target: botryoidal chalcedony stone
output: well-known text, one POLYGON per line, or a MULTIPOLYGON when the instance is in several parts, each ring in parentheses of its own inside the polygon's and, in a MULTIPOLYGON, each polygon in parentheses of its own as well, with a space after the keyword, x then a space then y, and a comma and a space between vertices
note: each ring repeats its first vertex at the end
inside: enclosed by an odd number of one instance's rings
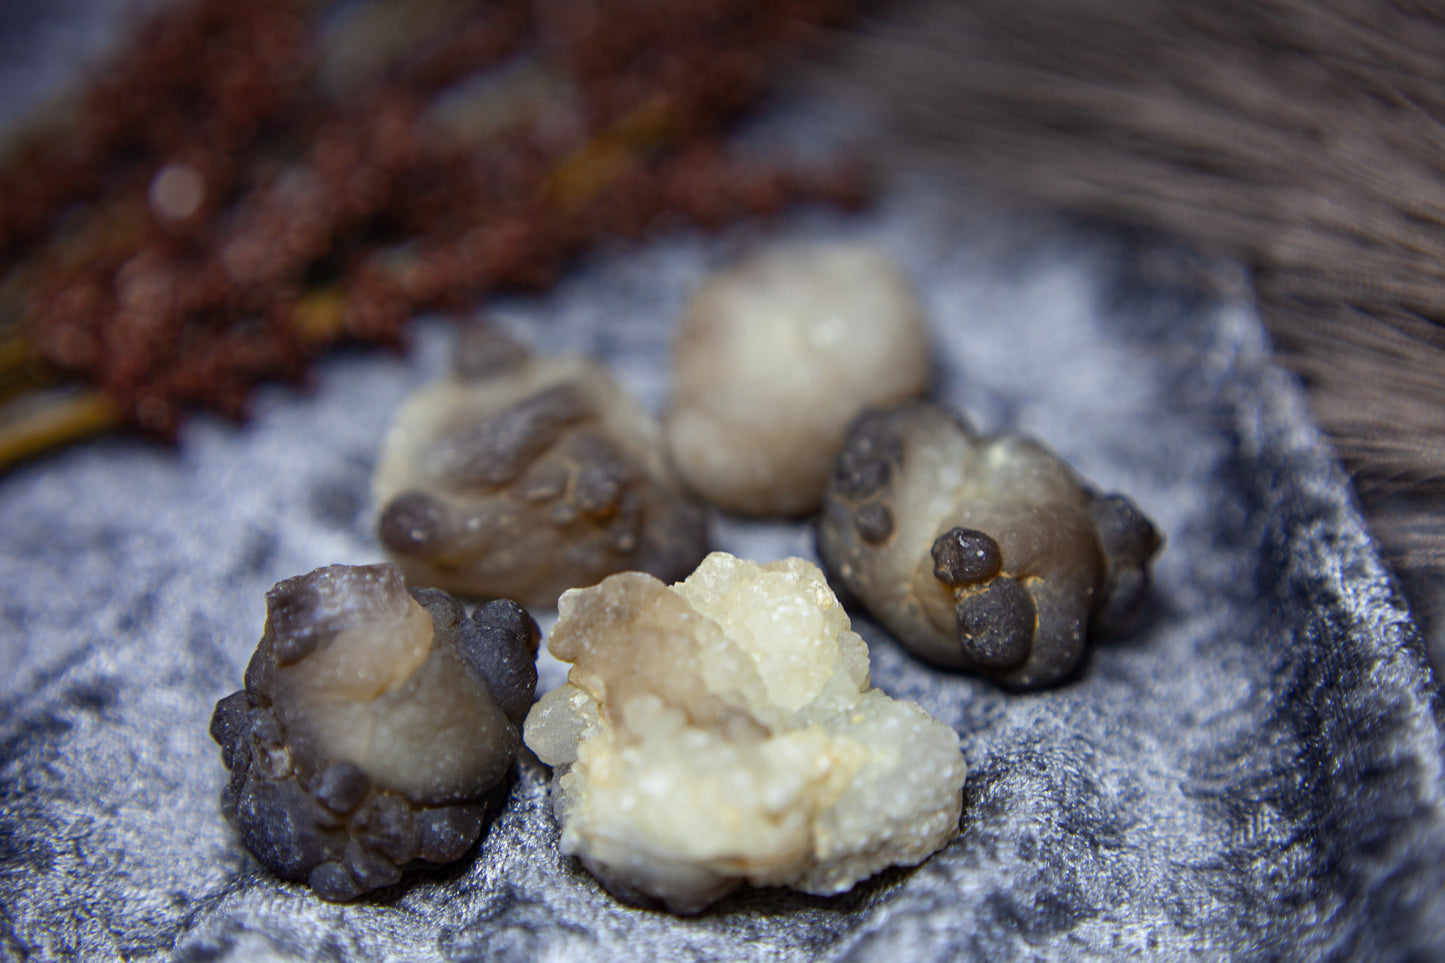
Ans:
POLYGON ((955 414, 934 404, 919 402, 866 413, 853 424, 830 481, 819 523, 818 546, 828 571, 912 652, 937 665, 979 673, 1009 688, 1033 689, 1059 682, 1081 663, 1089 630, 1115 630, 1129 619, 1147 588, 1149 562, 1163 544, 1160 534, 1130 499, 1117 494, 1099 495, 1083 484, 1057 455, 1018 434, 982 438, 955 414))
POLYGON ((966 767, 955 733, 916 704, 891 698, 870 686, 868 651, 815 565, 795 557, 763 566, 714 552, 686 580, 671 587, 642 573, 623 573, 563 596, 548 650, 572 664, 567 683, 543 697, 526 719, 525 741, 554 771, 554 807, 562 827, 561 845, 619 897, 659 899, 675 912, 697 911, 742 883, 788 886, 814 894, 836 894, 888 866, 918 864, 957 835, 966 767))
POLYGON ((210 726, 231 775, 222 795, 222 810, 237 827, 243 844, 267 869, 287 880, 306 883, 325 900, 344 900, 396 882, 410 863, 446 863, 461 857, 477 840, 491 802, 504 790, 536 684, 537 625, 521 607, 505 599, 482 605, 470 618, 452 597, 436 589, 407 590, 394 565, 337 566, 279 582, 268 594, 265 630, 246 672, 245 688, 218 702, 210 726))
POLYGON ((589 585, 620 570, 643 570, 667 579, 682 578, 708 551, 704 508, 684 492, 663 451, 660 427, 599 364, 582 358, 540 358, 492 328, 477 325, 460 336, 451 376, 414 394, 397 414, 386 437, 373 481, 380 539, 411 582, 476 597, 516 599, 526 605, 553 606, 564 589, 589 585))

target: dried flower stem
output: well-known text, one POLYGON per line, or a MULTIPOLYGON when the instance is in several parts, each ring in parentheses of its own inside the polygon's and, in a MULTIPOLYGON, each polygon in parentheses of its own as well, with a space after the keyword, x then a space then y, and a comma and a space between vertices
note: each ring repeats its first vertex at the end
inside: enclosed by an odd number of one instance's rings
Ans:
MULTIPOLYGON (((795 172, 733 160, 717 142, 728 120, 760 93, 776 58, 844 9, 843 0, 619 0, 588 6, 533 0, 427 0, 425 12, 443 26, 388 48, 383 34, 395 19, 396 0, 372 0, 357 29, 322 35, 318 12, 299 0, 268 0, 243 17, 228 0, 188 0, 142 33, 148 43, 96 84, 68 134, 28 145, 0 175, 0 233, 0 259, 8 259, 23 305, 24 355, 95 382, 125 421, 170 436, 189 407, 200 405, 239 418, 255 382, 298 377, 318 354, 342 338, 393 344, 415 311, 464 309, 497 287, 540 287, 550 282, 572 251, 607 233, 636 236, 670 215, 709 225, 809 198, 853 204, 862 193, 856 170, 795 172), (522 61, 562 92, 540 100, 482 89, 475 112, 516 116, 467 135, 438 121, 437 104, 468 83, 521 69, 522 61), (350 77, 344 100, 326 89, 338 77, 350 77)), ((98 422, 77 408, 53 432, 57 441, 98 422)))

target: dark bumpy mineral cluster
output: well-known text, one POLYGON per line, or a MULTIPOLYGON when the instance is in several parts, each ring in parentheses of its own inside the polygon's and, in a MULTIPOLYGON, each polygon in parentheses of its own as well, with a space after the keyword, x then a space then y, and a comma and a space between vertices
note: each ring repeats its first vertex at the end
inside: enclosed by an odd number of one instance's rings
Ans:
POLYGON ((1009 688, 1030 689, 1057 683, 1079 665, 1089 629, 1115 629, 1127 620, 1148 587, 1147 566, 1162 544, 1160 534, 1127 497, 1095 494, 1058 457, 1035 442, 1019 436, 980 437, 956 415, 933 404, 917 403, 866 413, 854 423, 830 481, 819 526, 819 550, 830 572, 914 653, 936 664, 982 674, 1009 688))
POLYGON ((246 672, 245 688, 218 702, 210 728, 232 777, 222 793, 222 809, 238 828, 243 845, 267 868, 284 879, 305 883, 326 900, 345 900, 398 881, 409 863, 446 863, 459 858, 477 841, 489 807, 499 800, 519 742, 519 729, 535 694, 538 629, 531 617, 512 601, 494 601, 469 616, 447 593, 426 589, 408 591, 394 565, 332 566, 278 583, 267 595, 268 613, 263 635, 246 672))
POLYGON ((579 358, 538 358, 494 329, 479 326, 462 334, 451 377, 420 391, 399 410, 384 444, 374 479, 379 538, 412 581, 472 596, 515 598, 528 605, 554 606, 565 589, 591 585, 619 570, 642 570, 670 582, 685 577, 707 553, 705 511, 685 493, 666 459, 659 426, 597 363, 579 358))

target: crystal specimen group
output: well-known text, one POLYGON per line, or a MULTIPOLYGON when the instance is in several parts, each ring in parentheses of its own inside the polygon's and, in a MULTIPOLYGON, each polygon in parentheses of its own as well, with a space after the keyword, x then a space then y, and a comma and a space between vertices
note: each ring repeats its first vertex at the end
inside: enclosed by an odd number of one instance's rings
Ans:
POLYGON ((380 539, 413 582, 473 596, 514 598, 528 605, 551 606, 565 589, 589 585, 614 572, 632 568, 671 580, 685 576, 707 552, 705 514, 675 478, 662 450, 660 428, 598 363, 578 358, 539 358, 492 328, 476 327, 463 334, 451 377, 416 394, 398 413, 389 432, 374 477, 380 539))
POLYGON ((931 378, 929 343, 920 307, 900 269, 874 250, 854 243, 779 244, 707 279, 690 303, 677 331, 673 355, 675 394, 665 423, 669 445, 683 478, 699 493, 724 509, 750 515, 795 515, 815 511, 850 421, 865 408, 908 398, 926 390, 931 378))
POLYGON ((931 403, 910 403, 863 415, 854 423, 829 483, 818 531, 819 550, 830 573, 912 651, 933 663, 983 674, 1009 688, 1032 689, 1061 681, 1079 665, 1090 628, 1109 629, 1125 621, 1147 588, 1148 563, 1161 546, 1161 536, 1127 497, 1092 493, 1056 455, 1023 436, 981 437, 953 413, 931 403))
POLYGON ((218 702, 210 726, 231 774, 222 796, 222 809, 237 826, 244 846, 276 876, 307 884, 325 900, 345 900, 398 881, 408 864, 453 862, 476 842, 490 803, 510 772, 523 719, 535 695, 538 628, 516 603, 495 600, 469 616, 446 592, 406 588, 394 565, 359 566, 332 566, 280 582, 268 593, 265 631, 246 671, 245 688, 218 702))
POLYGON ((525 742, 554 769, 554 806, 562 827, 562 846, 618 896, 655 898, 677 912, 695 912, 741 884, 786 885, 814 894, 835 894, 888 866, 917 864, 957 835, 966 767, 955 733, 915 704, 895 700, 870 687, 868 651, 815 565, 796 558, 762 565, 714 552, 684 581, 671 587, 644 573, 623 573, 563 596, 548 650, 572 664, 567 683, 543 697, 526 719, 525 742))

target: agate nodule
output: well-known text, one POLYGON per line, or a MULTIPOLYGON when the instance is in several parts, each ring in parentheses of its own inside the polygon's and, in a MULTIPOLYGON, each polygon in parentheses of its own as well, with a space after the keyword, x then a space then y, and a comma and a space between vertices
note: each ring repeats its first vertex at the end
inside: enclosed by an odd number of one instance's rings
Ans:
POLYGON ((881 254, 855 243, 778 244, 706 279, 684 312, 673 345, 674 395, 665 423, 669 448, 686 482, 706 499, 730 511, 750 515, 796 515, 815 511, 850 421, 865 408, 905 399, 925 391, 932 379, 929 341, 920 306, 902 272, 881 254))
POLYGON ((503 789, 519 743, 519 729, 535 693, 538 628, 526 611, 508 600, 487 603, 468 618, 456 600, 438 590, 407 590, 394 565, 332 566, 278 583, 267 595, 268 613, 263 635, 246 671, 245 688, 218 702, 210 726, 231 775, 222 795, 222 810, 236 824, 243 844, 266 868, 284 879, 306 883, 325 900, 344 900, 398 881, 407 865, 455 861, 476 842, 489 806, 503 789))
POLYGON ((380 539, 410 581, 470 596, 513 598, 527 605, 553 606, 564 589, 592 584, 615 571, 640 569, 668 579, 682 578, 707 552, 704 509, 685 493, 663 453, 660 428, 599 364, 580 358, 539 358, 491 328, 476 327, 462 334, 451 376, 414 394, 398 412, 386 437, 373 481, 380 539))
POLYGON ((982 674, 1009 688, 1033 689, 1059 682, 1081 663, 1089 630, 1114 628, 1130 617, 1148 586, 1148 564, 1163 542, 1153 525, 1126 496, 1093 493, 1053 452, 1022 436, 981 437, 953 413, 930 403, 913 403, 864 414, 854 423, 830 481, 819 522, 818 545, 828 571, 912 652, 937 665, 982 674))

